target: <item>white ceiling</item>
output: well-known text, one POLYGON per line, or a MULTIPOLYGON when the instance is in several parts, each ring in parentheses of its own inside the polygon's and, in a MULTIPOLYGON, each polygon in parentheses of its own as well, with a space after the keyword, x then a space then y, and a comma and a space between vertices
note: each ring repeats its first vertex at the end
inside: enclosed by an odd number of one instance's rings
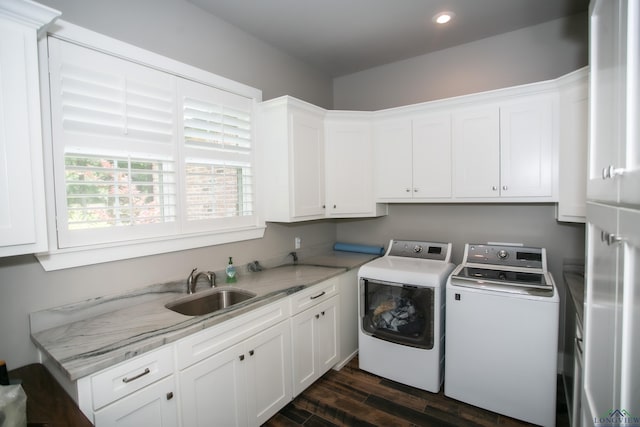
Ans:
POLYGON ((431 52, 582 12, 587 10, 589 0, 187 0, 192 3, 264 41, 335 77, 431 52), (455 12, 455 19, 449 24, 438 26, 432 22, 432 16, 443 10, 455 12))

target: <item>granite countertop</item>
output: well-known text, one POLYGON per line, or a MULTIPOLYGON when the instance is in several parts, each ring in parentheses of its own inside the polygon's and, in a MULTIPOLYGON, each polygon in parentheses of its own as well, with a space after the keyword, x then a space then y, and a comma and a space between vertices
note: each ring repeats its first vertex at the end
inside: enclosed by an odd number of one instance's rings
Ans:
MULTIPOLYGON (((109 367, 126 360, 280 299, 366 263, 377 256, 371 255, 340 252, 332 252, 324 255, 312 256, 296 265, 284 265, 253 273, 240 274, 234 287, 256 292, 256 297, 232 307, 202 316, 186 316, 165 308, 166 303, 185 296, 185 280, 155 285, 127 293, 94 299, 37 312, 30 314, 32 340, 39 349, 72 381, 109 367)), ((204 281, 200 281, 198 292, 203 292, 204 281)))
POLYGON ((576 264, 565 264, 563 268, 563 277, 567 287, 568 293, 575 307, 577 317, 581 325, 583 324, 585 282, 584 277, 584 265, 576 264))

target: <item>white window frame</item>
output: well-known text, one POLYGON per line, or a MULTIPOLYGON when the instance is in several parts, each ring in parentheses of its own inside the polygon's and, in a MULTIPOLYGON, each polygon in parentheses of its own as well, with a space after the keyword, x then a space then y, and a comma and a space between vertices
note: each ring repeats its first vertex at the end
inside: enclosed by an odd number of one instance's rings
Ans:
MULTIPOLYGON (((255 220, 251 224, 241 223, 238 226, 214 231, 184 231, 179 234, 166 237, 146 238, 121 242, 60 249, 58 245, 56 218, 53 160, 51 133, 52 128, 50 108, 48 69, 48 37, 42 37, 39 42, 40 76, 43 116, 44 169, 46 178, 45 189, 47 204, 47 221, 49 242, 49 250, 45 253, 36 254, 39 261, 47 271, 119 260, 259 238, 263 237, 266 226, 262 214, 261 197, 255 200, 255 220)), ((108 37, 69 23, 59 20, 47 30, 49 36, 107 53, 123 59, 175 75, 179 77, 252 99, 254 112, 258 102, 262 101, 262 92, 254 88, 108 37)), ((254 137, 253 177, 254 181, 254 191, 258 194, 258 169, 255 154, 256 150, 254 137)))

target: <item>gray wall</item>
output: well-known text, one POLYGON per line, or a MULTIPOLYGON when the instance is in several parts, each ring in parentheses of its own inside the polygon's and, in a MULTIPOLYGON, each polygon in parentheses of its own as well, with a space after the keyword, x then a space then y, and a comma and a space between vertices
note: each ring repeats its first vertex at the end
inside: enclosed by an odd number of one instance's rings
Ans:
POLYGON ((192 4, 184 0, 40 0, 39 2, 61 11, 64 20, 114 38, 203 69, 262 90, 264 100, 284 95, 292 95, 325 108, 330 108, 332 104, 332 81, 330 77, 239 29, 192 4))
POLYGON ((556 78, 586 65, 588 54, 588 16, 584 13, 565 19, 561 19, 492 37, 444 50, 381 66, 334 79, 334 109, 376 110, 523 84, 556 78))
POLYGON ((546 248, 550 270, 557 282, 561 282, 562 260, 566 258, 581 260, 584 256, 584 228, 583 224, 560 223, 555 220, 555 206, 551 204, 395 204, 390 206, 388 216, 376 219, 342 220, 337 224, 337 236, 340 241, 388 246, 389 239, 411 239, 441 242, 451 242, 453 246, 452 261, 457 264, 461 263, 465 243, 508 242, 546 248))

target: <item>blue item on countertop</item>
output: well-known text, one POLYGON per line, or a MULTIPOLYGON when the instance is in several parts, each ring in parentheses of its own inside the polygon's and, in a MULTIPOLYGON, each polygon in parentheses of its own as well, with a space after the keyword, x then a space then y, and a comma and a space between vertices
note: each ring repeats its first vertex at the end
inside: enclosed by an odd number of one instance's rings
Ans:
POLYGON ((378 255, 384 255, 384 247, 376 246, 355 244, 343 243, 335 243, 333 249, 336 251, 354 252, 359 253, 378 255))

